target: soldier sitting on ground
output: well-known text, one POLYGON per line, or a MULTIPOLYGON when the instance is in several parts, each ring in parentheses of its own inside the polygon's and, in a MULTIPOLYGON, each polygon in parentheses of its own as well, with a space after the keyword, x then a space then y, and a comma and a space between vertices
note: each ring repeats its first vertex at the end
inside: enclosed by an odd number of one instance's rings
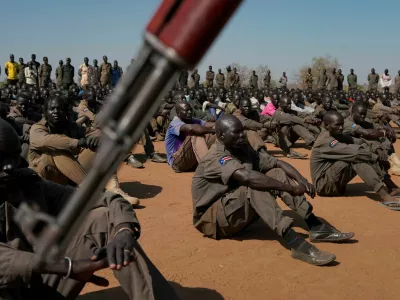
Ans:
POLYGON ((357 175, 372 189, 380 196, 383 205, 392 209, 400 209, 400 202, 394 198, 400 193, 400 188, 392 181, 386 170, 385 165, 387 159, 382 148, 376 147, 375 154, 372 150, 374 146, 363 139, 359 139, 343 134, 344 118, 339 112, 331 111, 326 113, 323 120, 326 130, 321 133, 313 146, 310 163, 312 180, 316 188, 317 194, 323 196, 339 196, 344 194, 348 183, 357 175))
POLYGON ((22 201, 28 203, 33 209, 56 217, 71 197, 75 189, 69 186, 64 186, 42 179, 32 169, 20 168, 20 155, 21 149, 18 136, 11 126, 0 119, 0 191, 2 198, 0 209, 0 261, 1 265, 0 274, 1 286, 0 299, 76 299, 87 282, 106 287, 109 281, 93 274, 97 271, 109 267, 130 299, 152 300, 157 299, 178 299, 173 289, 147 256, 137 241, 140 235, 140 225, 130 204, 117 194, 107 192, 99 197, 98 201, 88 213, 84 221, 75 233, 66 250, 58 260, 38 266, 33 265, 35 247, 13 221, 14 215, 22 201))
POLYGON ((199 164, 192 181, 193 213, 193 225, 206 236, 215 239, 226 238, 238 233, 260 217, 268 226, 284 239, 292 250, 292 257, 314 265, 325 265, 335 260, 335 255, 321 251, 305 240, 292 229, 293 219, 284 215, 276 200, 278 196, 305 221, 310 229, 309 234, 311 242, 335 242, 348 240, 353 237, 354 233, 342 233, 327 224, 323 224, 313 213, 313 208, 303 194, 308 193, 311 197, 315 197, 315 189, 294 167, 265 153, 257 152, 245 143, 245 136, 241 122, 235 116, 227 115, 216 122, 216 132, 217 140, 199 164))

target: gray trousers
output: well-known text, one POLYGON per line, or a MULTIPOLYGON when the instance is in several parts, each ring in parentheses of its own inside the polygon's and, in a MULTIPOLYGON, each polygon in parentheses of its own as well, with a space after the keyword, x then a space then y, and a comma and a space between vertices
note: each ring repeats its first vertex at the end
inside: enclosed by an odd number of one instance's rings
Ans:
MULTIPOLYGON (((172 288, 167 281, 152 263, 138 243, 136 243, 133 253, 133 260, 128 267, 124 267, 118 271, 114 271, 114 275, 118 280, 130 299, 146 300, 163 299, 179 299, 172 288)), ((91 257, 96 249, 106 246, 110 241, 114 234, 114 226, 108 222, 109 218, 109 208, 101 207, 91 211, 88 216, 71 242, 70 245, 63 256, 67 256, 73 259, 86 259, 91 257)), ((66 299, 76 299, 83 288, 85 284, 71 279, 63 279, 57 275, 43 275, 43 281, 45 285, 34 286, 27 290, 29 297, 21 299, 59 299, 54 296, 55 290, 66 299), (50 298, 45 298, 43 292, 39 298, 35 298, 31 295, 38 291, 47 291, 48 294, 53 293, 50 298)))
POLYGON ((322 178, 319 178, 315 184, 317 194, 321 196, 337 196, 344 195, 347 184, 357 175, 372 189, 377 192, 384 186, 383 179, 387 174, 385 170, 381 167, 379 163, 350 163, 342 161, 336 161, 325 173, 322 178))
MULTIPOLYGON (((244 186, 240 187, 225 195, 211 206, 207 210, 196 224, 194 224, 196 228, 206 236, 212 238, 217 239, 230 237, 239 232, 260 217, 274 232, 281 236, 292 226, 293 220, 289 217, 283 216, 283 212, 276 200, 276 197, 281 198, 283 202, 298 214, 301 218, 306 219, 312 212, 313 207, 304 196, 293 196, 286 192, 278 191, 258 191, 244 186)), ((282 169, 276 168, 266 173, 266 175, 284 183, 292 185, 297 185, 294 181, 288 177, 282 169)))

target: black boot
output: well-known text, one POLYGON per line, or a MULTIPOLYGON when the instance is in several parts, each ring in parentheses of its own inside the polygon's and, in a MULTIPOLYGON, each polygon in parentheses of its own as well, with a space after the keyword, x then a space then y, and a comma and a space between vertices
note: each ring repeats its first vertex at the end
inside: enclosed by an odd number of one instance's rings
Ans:
POLYGON ((313 245, 309 243, 296 233, 293 229, 289 229, 283 236, 284 240, 287 242, 289 247, 291 248, 292 256, 294 258, 313 265, 320 266, 326 265, 332 262, 336 259, 335 255, 327 252, 321 251, 313 245))

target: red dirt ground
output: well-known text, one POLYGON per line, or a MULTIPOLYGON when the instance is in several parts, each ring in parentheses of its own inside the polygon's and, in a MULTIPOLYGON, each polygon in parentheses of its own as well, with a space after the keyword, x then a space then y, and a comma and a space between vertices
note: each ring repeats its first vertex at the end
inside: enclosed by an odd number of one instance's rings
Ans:
MULTIPOLYGON (((311 200, 316 215, 328 221, 340 230, 356 232, 355 242, 346 244, 316 244, 319 248, 337 254, 337 264, 329 267, 316 267, 292 259, 288 250, 281 246, 274 233, 260 222, 251 226, 242 234, 234 239, 217 241, 205 238, 192 226, 191 174, 176 174, 165 164, 146 162, 145 169, 139 170, 123 166, 119 173, 120 180, 125 191, 142 199, 141 203, 145 208, 136 210, 143 229, 140 242, 150 258, 173 286, 182 299, 198 300, 245 299, 303 299, 346 300, 399 299, 400 289, 400 263, 396 261, 399 256, 400 240, 397 230, 400 218, 400 212, 388 210, 375 201, 377 197, 357 178, 348 186, 347 197, 331 198, 317 197, 311 200)), ((93 285, 87 285, 78 299, 82 300, 127 299, 109 269, 98 272, 109 279, 111 286, 103 290, 93 285)), ((310 180, 309 160, 288 160, 310 180)), ((280 157, 282 153, 268 144, 269 149, 274 156, 280 157)), ((165 152, 163 143, 154 143, 161 154, 165 152)), ((144 150, 139 144, 135 152, 140 153, 144 150)), ((299 152, 310 153, 306 149, 298 148, 299 152)), ((289 209, 281 203, 287 213, 291 215, 289 209)), ((400 179, 395 177, 394 181, 400 185, 400 179)), ((305 233, 301 228, 295 228, 300 232, 305 233)), ((399 142, 395 147, 400 150, 399 142)))

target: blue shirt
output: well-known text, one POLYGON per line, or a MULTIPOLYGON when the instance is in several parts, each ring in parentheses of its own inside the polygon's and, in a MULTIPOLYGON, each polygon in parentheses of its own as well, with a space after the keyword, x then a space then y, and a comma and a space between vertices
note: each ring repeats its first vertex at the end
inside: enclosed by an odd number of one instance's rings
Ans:
POLYGON ((180 148, 187 136, 186 134, 180 132, 181 126, 187 124, 198 124, 204 126, 206 122, 202 120, 196 119, 192 119, 191 123, 184 123, 179 117, 175 116, 169 125, 166 135, 165 140, 165 145, 167 157, 169 165, 172 165, 174 159, 173 156, 178 149, 180 148))

